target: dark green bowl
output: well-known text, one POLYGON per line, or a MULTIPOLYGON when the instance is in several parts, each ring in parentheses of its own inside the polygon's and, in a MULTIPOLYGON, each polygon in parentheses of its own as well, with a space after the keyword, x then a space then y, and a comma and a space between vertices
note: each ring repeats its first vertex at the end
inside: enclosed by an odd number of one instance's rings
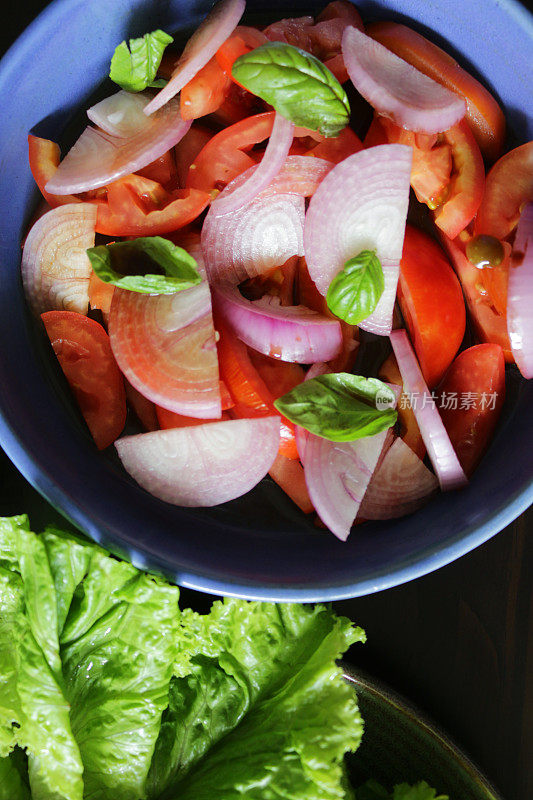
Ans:
POLYGON ((349 771, 353 785, 357 787, 372 777, 391 791, 394 785, 402 782, 413 783, 423 780, 436 789, 438 794, 447 794, 451 800, 504 800, 501 796, 472 762, 445 734, 418 709, 384 685, 371 678, 363 672, 343 663, 346 680, 353 684, 358 696, 359 706, 366 726, 361 746, 349 760, 349 771))

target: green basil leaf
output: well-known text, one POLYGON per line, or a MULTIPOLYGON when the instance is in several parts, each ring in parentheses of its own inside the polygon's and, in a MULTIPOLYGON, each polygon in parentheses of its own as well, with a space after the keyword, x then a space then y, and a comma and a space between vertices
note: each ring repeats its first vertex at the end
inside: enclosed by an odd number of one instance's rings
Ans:
POLYGON ((313 130, 317 130, 327 137, 336 137, 349 122, 350 107, 346 93, 336 78, 317 58, 298 48, 281 42, 273 42, 261 46, 237 58, 232 69, 232 76, 248 90, 275 108, 281 114, 295 124, 313 130))
POLYGON ((303 382, 274 402, 275 407, 287 418, 312 433, 332 441, 345 442, 374 435, 394 425, 397 418, 397 412, 391 407, 394 403, 395 397, 391 389, 383 382, 374 378, 366 378, 346 373, 336 373, 323 375, 303 382))
POLYGON ((173 42, 173 38, 162 30, 157 30, 140 38, 130 40, 129 45, 124 41, 116 47, 110 66, 110 78, 123 89, 132 92, 139 92, 150 86, 156 77, 163 53, 167 45, 173 42))
POLYGON ((374 251, 365 250, 346 262, 343 269, 335 276, 330 285, 326 297, 328 307, 336 316, 352 325, 356 325, 371 315, 375 309, 384 290, 384 279, 383 270, 379 259, 374 251))
POLYGON ((198 262, 184 250, 163 237, 155 236, 97 246, 86 250, 93 269, 101 280, 127 290, 148 294, 171 294, 191 287, 201 282, 201 277, 196 268, 198 262), (164 274, 151 274, 154 269, 158 270, 164 274))

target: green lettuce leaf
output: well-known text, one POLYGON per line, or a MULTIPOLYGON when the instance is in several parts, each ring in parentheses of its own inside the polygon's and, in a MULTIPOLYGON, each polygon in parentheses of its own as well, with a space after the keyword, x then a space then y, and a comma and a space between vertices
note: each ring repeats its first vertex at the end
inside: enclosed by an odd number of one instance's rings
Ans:
MULTIPOLYGON (((83 794, 82 767, 79 751, 72 734, 68 704, 44 654, 33 635, 25 604, 25 593, 21 576, 0 566, 0 654, 0 685, 2 689, 0 702, 2 755, 16 745, 26 749, 28 756, 29 781, 33 800, 81 800, 83 794)), ((51 621, 51 630, 55 633, 55 616, 51 621)))
POLYGON ((436 790, 429 786, 425 781, 421 781, 416 784, 412 785, 405 783, 395 785, 392 792, 386 791, 388 790, 375 780, 371 779, 357 789, 355 793, 355 800, 449 800, 448 795, 437 795, 436 790))
MULTIPOLYGON (((73 621, 68 629, 78 634, 61 650, 67 697, 71 706, 71 725, 81 753, 84 766, 85 797, 97 800, 138 800, 145 797, 145 784, 161 724, 161 716, 168 703, 169 688, 177 646, 179 617, 177 588, 151 578, 130 567, 135 574, 124 583, 121 573, 115 573, 122 585, 115 589, 110 581, 102 580, 97 591, 104 592, 115 601, 106 607, 91 601, 97 580, 92 580, 87 604, 82 603, 77 607, 87 627, 83 634, 73 621), (97 619, 93 620, 96 604, 100 607, 97 619)), ((103 578, 113 575, 113 566, 125 565, 107 556, 102 556, 98 564, 108 569, 103 578)), ((65 629, 72 619, 72 606, 65 629)))
POLYGON ((27 765, 22 762, 22 750, 0 759, 0 800, 31 800, 30 792, 27 783, 27 765))
POLYGON ((354 641, 364 639, 364 633, 322 607, 252 603, 230 600, 215 604, 208 616, 188 615, 184 621, 184 636, 192 670, 190 675, 172 680, 169 710, 165 713, 149 779, 149 796, 155 798, 206 798, 215 796, 220 800, 250 795, 259 800, 294 798, 301 800, 323 800, 345 797, 342 759, 346 750, 356 750, 363 730, 353 689, 344 683, 334 662, 354 641), (322 731, 318 742, 316 732, 322 731))

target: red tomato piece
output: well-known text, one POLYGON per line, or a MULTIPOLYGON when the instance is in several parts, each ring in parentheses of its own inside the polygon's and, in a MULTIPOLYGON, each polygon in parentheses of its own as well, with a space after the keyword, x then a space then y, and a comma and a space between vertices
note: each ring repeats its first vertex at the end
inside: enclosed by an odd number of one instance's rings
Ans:
POLYGON ((176 165, 178 186, 185 189, 190 166, 203 148, 210 140, 214 134, 212 130, 198 123, 194 123, 186 134, 174 149, 174 154, 176 165))
POLYGON ((460 346, 465 332, 466 314, 462 290, 458 279, 442 250, 436 242, 422 231, 407 224, 400 268, 400 277, 398 287, 398 300, 425 380, 430 390, 438 383, 451 363, 460 346))
MULTIPOLYGON (((220 336, 217 346, 220 374, 230 393, 234 402, 234 406, 231 410, 231 416, 235 418, 245 418, 269 416, 280 413, 274 407, 273 402, 275 398, 251 362, 246 346, 225 326, 222 320, 216 317, 215 326, 220 336)), ((281 416, 279 453, 291 459, 297 459, 298 455, 294 433, 294 425, 288 420, 281 416)))
POLYGON ((115 441, 122 431, 126 420, 126 401, 123 379, 112 352, 108 335, 100 324, 89 318, 75 312, 61 311, 49 311, 41 315, 46 331, 59 362, 98 449, 105 449, 115 441))
POLYGON ((418 33, 403 24, 382 21, 370 24, 366 29, 367 33, 397 55, 437 82, 465 98, 467 105, 466 119, 484 156, 490 161, 496 160, 501 153, 505 136, 505 118, 501 109, 495 99, 480 83, 461 67, 457 63, 450 55, 418 33))
POLYGON ((185 416, 156 405, 155 410, 160 429, 165 430, 175 428, 188 427, 200 425, 231 419, 230 415, 226 412, 223 412, 219 420, 209 420, 185 416))
POLYGON ((452 240, 441 233, 441 241, 450 258, 456 273, 461 283, 470 315, 478 337, 482 342, 498 344, 503 350, 506 361, 513 363, 514 359, 511 350, 507 327, 506 318, 498 313, 484 285, 482 271, 472 264, 466 256, 465 246, 468 239, 466 235, 452 240))
POLYGON ((159 425, 156 413, 156 406, 139 392, 125 379, 124 380, 127 401, 146 431, 154 431, 159 429, 159 425))
POLYGON ((187 183, 188 188, 199 190, 211 194, 219 192, 234 178, 256 163, 254 159, 248 153, 254 146, 268 138, 271 134, 274 120, 275 112, 265 112, 242 120, 216 134, 204 147, 197 156, 190 168, 187 183))
POLYGON ((337 137, 328 138, 324 137, 306 152, 304 154, 308 156, 318 157, 332 162, 336 164, 353 154, 363 149, 363 144, 359 138, 350 127, 345 127, 337 137))
POLYGON ((99 278, 93 270, 90 277, 88 290, 89 294, 89 304, 92 309, 98 309, 102 311, 104 317, 109 314, 114 291, 114 285, 107 283, 99 278))
POLYGON ((483 195, 485 183, 485 174, 484 165, 481 153, 467 122, 463 119, 453 127, 443 133, 444 140, 451 148, 453 162, 453 169, 448 194, 443 203, 435 211, 435 221, 438 226, 448 237, 453 239, 461 233, 472 220, 479 208, 483 195))
POLYGON ((170 150, 162 156, 137 173, 140 176, 159 183, 166 188, 176 188, 176 167, 173 150, 170 150))
POLYGON ((452 364, 439 388, 438 408, 454 449, 466 474, 471 475, 489 444, 500 415, 505 397, 505 362, 501 347, 496 344, 479 344, 460 353, 452 364), (456 408, 453 397, 458 398, 456 408))
MULTIPOLYGON (((426 448, 423 441, 413 409, 409 400, 408 396, 402 393, 397 404, 398 415, 398 419, 400 426, 400 435, 403 440, 420 459, 424 459, 426 452, 426 448)), ((383 381, 403 387, 403 382, 394 353, 391 353, 379 369, 378 377, 383 381)))
POLYGON ((58 146, 51 141, 29 136, 30 166, 38 187, 53 208, 65 203, 92 202, 98 205, 96 232, 112 236, 143 236, 164 234, 177 230, 195 219, 208 205, 210 198, 206 193, 191 189, 168 192, 159 183, 135 174, 126 176, 96 192, 78 196, 73 195, 57 196, 46 193, 44 187, 49 178, 54 174, 59 163, 60 154, 58 146))
POLYGON ((180 93, 180 109, 182 118, 187 120, 202 117, 216 111, 227 98, 231 84, 231 78, 221 67, 217 59, 213 57, 183 88, 180 93))
POLYGON ((524 204, 533 201, 533 140, 512 150, 500 158, 487 174, 485 192, 475 220, 474 234, 488 234, 504 240, 516 227, 524 204))
POLYGON ((288 458, 278 453, 274 462, 269 472, 270 476, 290 498, 304 513, 308 514, 314 512, 314 507, 309 496, 305 479, 304 470, 299 461, 288 458))

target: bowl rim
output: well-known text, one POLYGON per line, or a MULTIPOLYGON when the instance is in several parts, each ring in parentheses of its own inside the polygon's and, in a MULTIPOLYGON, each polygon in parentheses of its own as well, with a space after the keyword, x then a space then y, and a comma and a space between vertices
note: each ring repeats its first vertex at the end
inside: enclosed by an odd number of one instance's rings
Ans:
MULTIPOLYGON (((503 507, 492 511, 483 523, 461 538, 439 544, 434 551, 413 556, 408 563, 366 579, 358 579, 354 582, 348 581, 328 587, 314 583, 290 586, 276 583, 274 576, 259 583, 232 578, 213 578, 200 569, 193 571, 167 567, 168 572, 180 586, 212 594, 273 601, 297 601, 301 602, 332 601, 366 595, 396 586, 430 573, 456 560, 484 543, 513 521, 533 503, 533 481, 503 507)), ((95 525, 90 513, 83 508, 74 497, 60 487, 23 445, 22 438, 11 425, 0 406, 0 443, 10 459, 34 488, 73 524, 94 536, 95 525)), ((29 52, 35 52, 34 40, 39 37, 43 26, 55 25, 67 9, 73 9, 84 5, 84 0, 52 0, 19 36, 0 61, 0 83, 16 61, 29 52)), ((145 554, 152 559, 148 568, 165 570, 163 563, 153 567, 152 554, 139 548, 127 533, 122 532, 120 538, 115 537, 117 549, 122 546, 128 549, 128 558, 140 568, 147 568, 145 554)), ((499 0, 498 5, 518 19, 533 40, 533 15, 517 0, 499 0)))
POLYGON ((343 659, 340 663, 344 680, 355 687, 356 694, 361 689, 384 703, 397 709, 405 716, 414 719, 419 726, 433 741, 440 749, 461 763, 465 772, 478 783, 487 794, 487 800, 504 800, 503 796, 464 750, 429 716, 417 705, 384 682, 374 677, 364 670, 343 659))

